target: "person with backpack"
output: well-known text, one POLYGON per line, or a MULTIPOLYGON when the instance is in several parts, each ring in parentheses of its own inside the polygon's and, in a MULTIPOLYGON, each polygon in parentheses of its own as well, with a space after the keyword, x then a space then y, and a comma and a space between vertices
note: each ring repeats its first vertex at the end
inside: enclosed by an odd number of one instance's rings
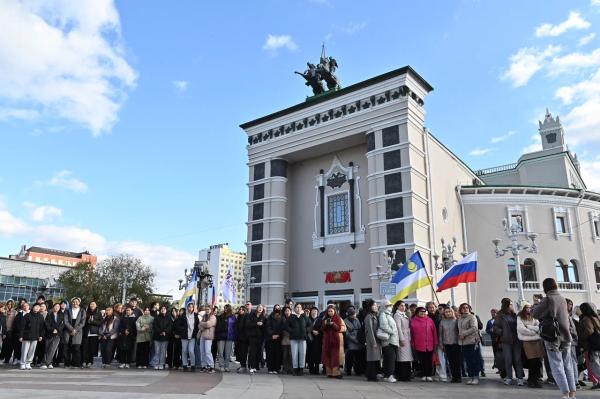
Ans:
MULTIPOLYGON (((579 308, 581 312, 581 316, 579 320, 580 331, 579 342, 584 352, 584 356, 589 367, 594 375, 600 376, 600 319, 597 314, 589 303, 582 303, 579 308)), ((600 382, 596 382, 591 389, 600 389, 600 382)))
POLYGON ((535 297, 535 304, 533 308, 533 316, 541 322, 540 335, 544 341, 553 377, 562 393, 562 398, 575 397, 576 389, 576 383, 572 369, 571 352, 571 348, 572 338, 570 332, 570 325, 566 299, 558 292, 558 286, 556 281, 552 278, 548 278, 543 281, 542 285, 546 296, 540 300, 539 297, 535 297))

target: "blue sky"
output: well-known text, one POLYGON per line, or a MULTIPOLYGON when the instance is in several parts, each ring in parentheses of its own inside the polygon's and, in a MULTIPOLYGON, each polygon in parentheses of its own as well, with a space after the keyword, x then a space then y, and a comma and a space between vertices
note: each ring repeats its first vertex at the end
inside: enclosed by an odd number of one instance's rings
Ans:
POLYGON ((328 0, 242 2, 156 1, 140 2, 101 0, 48 2, 0 0, 0 26, 5 27, 0 45, 0 241, 0 256, 17 252, 21 244, 42 245, 78 251, 88 249, 102 256, 123 251, 142 257, 159 272, 158 289, 164 293, 174 288, 183 268, 190 265, 199 249, 218 242, 229 242, 235 250, 244 250, 247 190, 246 139, 238 124, 302 101, 310 93, 293 70, 303 70, 306 61, 318 61, 322 41, 340 65, 338 75, 345 86, 405 65, 412 65, 435 89, 426 99, 427 127, 474 169, 515 162, 524 151, 536 148, 536 120, 542 118, 546 106, 564 120, 570 145, 581 157, 589 188, 600 190, 599 133, 600 115, 600 1, 495 1, 341 2, 328 0))

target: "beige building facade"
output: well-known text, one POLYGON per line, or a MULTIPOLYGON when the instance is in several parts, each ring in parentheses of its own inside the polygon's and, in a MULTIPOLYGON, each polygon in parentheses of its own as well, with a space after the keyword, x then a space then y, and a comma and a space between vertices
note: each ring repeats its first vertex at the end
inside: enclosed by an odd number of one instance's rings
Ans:
MULTIPOLYGON (((470 302, 480 314, 498 305, 502 297, 517 299, 516 266, 509 256, 497 257, 491 240, 502 237, 504 245, 510 244, 502 228, 502 220, 521 223, 523 245, 531 232, 537 233, 538 253, 523 252, 520 258, 526 299, 541 291, 541 281, 547 277, 556 277, 561 287, 575 302, 596 301, 600 282, 600 195, 586 191, 577 159, 566 147, 561 121, 547 113, 539 128, 543 146, 541 151, 523 155, 517 163, 474 172, 425 128, 425 98, 433 88, 410 67, 404 67, 328 94, 311 97, 302 103, 241 125, 248 137, 249 195, 248 202, 247 266, 251 276, 250 301, 271 306, 289 297, 300 303, 322 307, 329 301, 335 301, 342 307, 352 304, 358 305, 366 298, 381 299, 380 284, 390 279, 384 273, 393 254, 392 269, 396 268, 416 251, 420 251, 432 280, 437 281, 444 272, 435 255, 442 255, 441 240, 456 241, 454 258, 477 250, 479 257, 478 282, 454 289, 454 303, 470 302)), ((445 291, 436 295, 430 287, 420 289, 406 300, 421 303, 431 300, 449 303, 452 292, 445 291)))

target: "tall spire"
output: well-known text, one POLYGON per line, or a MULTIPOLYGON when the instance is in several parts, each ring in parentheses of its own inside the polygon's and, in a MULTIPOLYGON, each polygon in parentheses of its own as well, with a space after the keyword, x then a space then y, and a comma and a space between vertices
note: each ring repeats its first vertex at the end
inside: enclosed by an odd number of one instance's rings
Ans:
POLYGON ((564 130, 561 122, 558 116, 554 118, 547 107, 545 117, 543 121, 539 121, 539 132, 542 141, 542 145, 544 150, 561 147, 565 148, 564 135, 564 130))

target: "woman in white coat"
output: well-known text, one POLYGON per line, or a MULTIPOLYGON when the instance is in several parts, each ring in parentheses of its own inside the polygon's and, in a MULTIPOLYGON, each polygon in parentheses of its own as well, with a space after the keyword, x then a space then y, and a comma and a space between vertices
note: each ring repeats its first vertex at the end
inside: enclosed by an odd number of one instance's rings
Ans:
POLYGON ((396 323, 399 336, 399 344, 397 352, 396 367, 396 378, 400 381, 411 381, 411 365, 413 361, 413 357, 411 343, 410 320, 406 312, 407 311, 406 304, 402 301, 398 301, 394 304, 393 311, 393 317, 396 323))

